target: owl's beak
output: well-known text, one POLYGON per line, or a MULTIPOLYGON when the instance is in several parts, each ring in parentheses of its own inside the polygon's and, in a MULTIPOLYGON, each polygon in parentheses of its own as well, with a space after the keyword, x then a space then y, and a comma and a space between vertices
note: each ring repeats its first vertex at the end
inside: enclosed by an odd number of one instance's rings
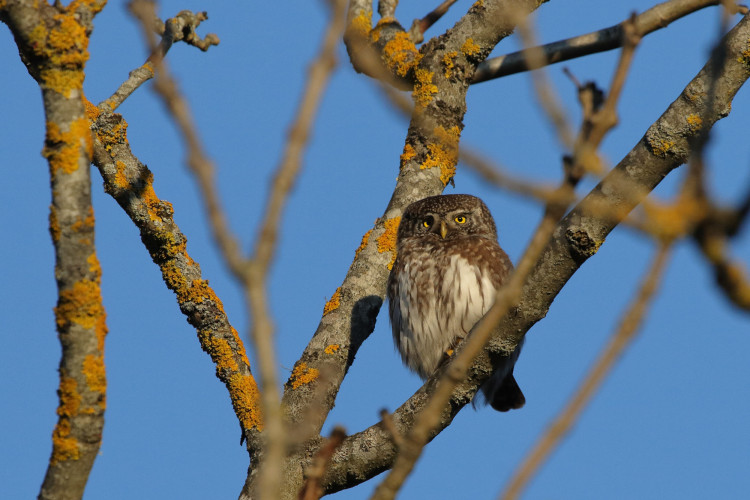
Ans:
POLYGON ((445 239, 448 232, 448 228, 445 222, 446 221, 441 221, 440 224, 440 234, 443 240, 444 239, 445 239))

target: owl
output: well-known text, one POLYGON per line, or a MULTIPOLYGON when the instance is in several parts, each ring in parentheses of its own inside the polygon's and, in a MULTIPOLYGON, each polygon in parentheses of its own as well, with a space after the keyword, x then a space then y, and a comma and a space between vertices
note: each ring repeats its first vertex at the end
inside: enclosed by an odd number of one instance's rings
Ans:
MULTIPOLYGON (((498 244, 496 225, 486 205, 479 198, 469 195, 460 194, 429 197, 411 204, 404 211, 397 231, 397 254, 387 284, 390 318, 395 345, 406 365, 424 379, 430 376, 493 304, 498 290, 513 270, 511 261, 498 244)), ((481 388, 486 402, 499 411, 522 408, 526 400, 513 376, 513 369, 521 349, 521 344, 481 388)))

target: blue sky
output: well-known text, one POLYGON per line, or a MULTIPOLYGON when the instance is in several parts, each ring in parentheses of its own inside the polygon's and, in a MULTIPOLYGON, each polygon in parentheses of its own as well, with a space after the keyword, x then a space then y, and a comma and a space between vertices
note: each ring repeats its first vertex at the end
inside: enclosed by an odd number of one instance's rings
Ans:
MULTIPOLYGON (((710 271, 691 242, 678 244, 644 328, 572 432, 529 488, 526 498, 586 499, 605 498, 742 498, 750 491, 750 380, 746 358, 750 350, 750 317, 728 305, 716 288, 710 271)), ((139 239, 137 230, 112 199, 102 191, 99 173, 92 171, 98 250, 109 330, 105 356, 109 382, 105 437, 84 498, 236 498, 244 481, 248 462, 226 391, 139 239)), ((0 289, 0 381, 4 423, 0 429, 0 498, 28 498, 37 495, 51 451, 51 433, 56 419, 59 349, 52 312, 56 299, 53 250, 46 226, 50 199, 47 166, 40 154, 44 132, 40 92, 19 59, 9 30, 0 27, 0 87, 3 97, 0 143, 6 180, 0 187, 3 202, 0 289)), ((305 161, 283 218, 279 251, 270 278, 270 297, 276 326, 281 380, 285 379, 318 324, 324 304, 342 280, 362 236, 384 210, 395 183, 407 122, 384 102, 375 84, 352 70, 341 45, 337 70, 325 95, 305 161)), ((285 9, 272 2, 202 2, 188 0, 161 2, 162 17, 183 9, 208 10, 209 16, 200 33, 217 32, 222 42, 207 53, 179 44, 169 53, 169 64, 189 100, 208 152, 215 162, 220 190, 234 230, 249 249, 265 202, 265 192, 326 21, 325 2, 296 2, 285 9)), ((400 498, 494 498, 531 445, 567 400, 612 332, 656 250, 652 241, 619 227, 564 288, 545 318, 530 331, 515 374, 528 399, 524 409, 506 414, 466 408, 427 448, 400 498)), ((188 250, 223 301, 234 325, 245 333, 248 321, 239 290, 218 258, 194 184, 185 167, 183 144, 149 86, 143 87, 121 107, 134 153, 154 171, 156 194, 174 204, 176 221, 188 238, 188 250)), ((646 37, 639 49, 620 104, 620 126, 605 139, 603 152, 614 164, 632 147, 705 62, 717 30, 718 10, 712 7, 646 37)), ((562 149, 532 96, 528 74, 521 74, 471 87, 461 145, 476 147, 520 176, 552 182, 559 178, 562 149)), ((359 352, 324 430, 341 423, 352 434, 376 422, 379 408, 395 408, 421 385, 418 378, 403 367, 393 348, 387 317, 381 313, 375 331, 359 352)), ((114 1, 97 17, 84 90, 93 103, 108 97, 146 55, 140 33, 121 2, 114 1)), ((728 204, 740 198, 750 182, 750 141, 746 140, 750 101, 745 88, 736 97, 731 115, 717 124, 708 153, 711 193, 728 204)), ((488 185, 460 165, 452 192, 482 196, 497 220, 502 246, 517 262, 541 214, 539 205, 488 185)), ((652 1, 580 1, 546 3, 538 12, 539 39, 551 41, 609 26, 652 5, 652 1)), ((608 85, 618 53, 610 52, 565 63, 578 78, 608 85)), ((548 71, 574 123, 580 121, 575 91, 558 64, 548 71)), ((396 13, 405 26, 434 7, 436 2, 403 2, 396 13)), ((452 25, 471 2, 461 1, 427 35, 436 35, 452 25)), ((332 497, 338 500, 366 498, 381 477, 332 497)), ((683 174, 677 170, 654 193, 663 198, 673 195, 683 174)), ((746 232, 733 243, 732 253, 748 262, 750 238, 746 232)), ((515 38, 500 43, 495 55, 518 49, 515 38)))

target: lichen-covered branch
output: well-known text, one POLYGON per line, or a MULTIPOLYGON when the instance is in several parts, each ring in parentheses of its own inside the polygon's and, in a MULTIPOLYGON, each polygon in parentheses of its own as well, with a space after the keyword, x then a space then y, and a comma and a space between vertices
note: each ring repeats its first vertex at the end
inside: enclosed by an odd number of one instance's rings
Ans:
MULTIPOLYGON (((585 261, 596 253, 608 235, 639 202, 670 172, 688 160, 696 132, 687 119, 692 116, 700 118, 702 126, 710 127, 729 112, 731 100, 750 75, 750 41, 750 17, 746 16, 724 38, 727 56, 718 68, 711 59, 639 142, 601 182, 560 222, 525 285, 515 313, 504 317, 495 329, 488 347, 477 357, 465 381, 458 384, 432 436, 447 426, 492 372, 494 363, 500 362, 503 355, 511 352, 529 329, 545 316, 556 295, 585 261), (716 82, 716 98, 713 106, 708 106, 706 92, 712 81, 716 82)), ((396 455, 390 432, 380 423, 347 438, 334 455, 325 480, 328 493, 356 485, 391 467, 396 455)), ((415 415, 423 409, 445 368, 436 373, 392 415, 393 425, 401 436, 407 434, 414 423, 415 415)))
POLYGON ((62 350, 60 365, 58 420, 52 435, 52 452, 39 497, 43 499, 81 499, 101 443, 106 401, 106 374, 104 362, 104 344, 107 331, 106 316, 101 297, 101 269, 96 255, 90 172, 92 139, 85 113, 82 89, 92 19, 103 7, 103 2, 72 2, 66 7, 35 2, 11 1, 0 4, 0 19, 11 29, 26 67, 41 88, 46 122, 46 130, 43 154, 49 165, 52 200, 50 208, 49 227, 55 252, 55 275, 58 291, 55 319, 62 350))
POLYGON ((126 135, 127 124, 120 115, 89 105, 89 115, 94 131, 94 163, 103 177, 105 191, 113 197, 139 229, 142 240, 153 260, 159 267, 166 285, 176 294, 180 309, 197 332, 202 347, 211 357, 216 366, 216 375, 226 386, 243 433, 248 439, 248 446, 251 450, 259 447, 259 434, 263 427, 257 384, 252 375, 245 350, 237 331, 231 326, 220 300, 202 277, 199 265, 188 255, 186 247, 187 240, 175 223, 171 204, 158 198, 153 187, 153 174, 132 153, 126 135))
MULTIPOLYGON (((621 23, 598 31, 543 45, 539 48, 543 54, 545 64, 553 64, 588 55, 611 50, 621 47, 623 42, 623 23, 621 23)), ((670 25, 674 21, 706 7, 725 3, 720 0, 670 0, 657 5, 635 17, 636 31, 641 37, 670 25)), ((485 60, 478 68, 472 79, 472 83, 478 83, 529 70, 529 65, 524 50, 485 60)))

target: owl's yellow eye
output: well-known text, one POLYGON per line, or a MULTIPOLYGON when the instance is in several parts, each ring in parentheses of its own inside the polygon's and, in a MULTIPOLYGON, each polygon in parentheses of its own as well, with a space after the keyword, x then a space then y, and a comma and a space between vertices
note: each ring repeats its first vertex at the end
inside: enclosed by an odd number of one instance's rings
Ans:
POLYGON ((454 219, 455 222, 459 224, 464 224, 467 220, 468 219, 464 216, 456 216, 454 219))
POLYGON ((426 220, 424 220, 422 224, 425 228, 429 228, 430 227, 430 223, 426 220))

